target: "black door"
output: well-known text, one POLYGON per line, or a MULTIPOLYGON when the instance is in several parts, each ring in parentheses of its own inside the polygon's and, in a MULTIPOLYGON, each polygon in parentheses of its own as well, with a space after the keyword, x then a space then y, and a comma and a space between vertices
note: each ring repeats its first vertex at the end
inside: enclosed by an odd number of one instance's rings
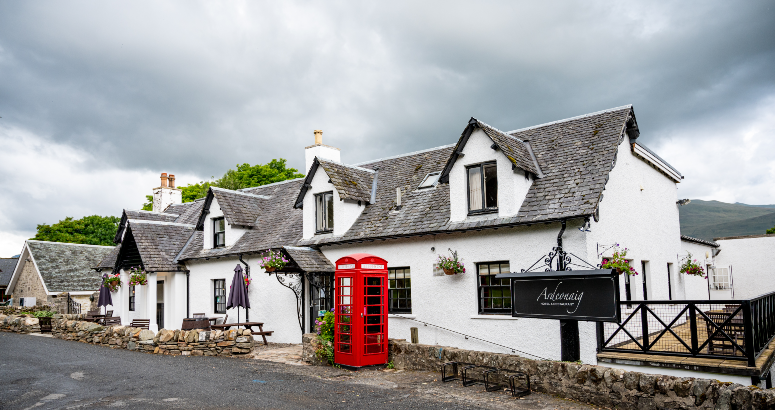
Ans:
POLYGON ((310 275, 309 298, 310 303, 309 314, 309 326, 310 332, 315 332, 315 320, 322 316, 325 311, 330 311, 333 307, 333 274, 314 274, 310 275))

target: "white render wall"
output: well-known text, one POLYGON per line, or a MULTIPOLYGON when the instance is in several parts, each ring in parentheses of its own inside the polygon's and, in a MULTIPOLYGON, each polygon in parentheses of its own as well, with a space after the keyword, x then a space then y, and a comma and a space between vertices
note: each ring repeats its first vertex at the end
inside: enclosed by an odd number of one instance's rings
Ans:
POLYGON ((476 129, 470 136, 464 148, 464 156, 458 158, 449 174, 450 192, 450 219, 455 222, 464 221, 468 216, 468 188, 466 166, 485 162, 496 161, 498 180, 498 212, 497 217, 509 217, 517 214, 533 181, 526 178, 523 170, 512 170, 512 164, 503 152, 491 149, 493 142, 481 129, 476 129))
MULTIPOLYGON (((296 308, 296 300, 292 291, 279 284, 274 275, 267 274, 259 267, 260 257, 256 255, 242 256, 251 268, 251 277, 253 281, 249 288, 249 296, 251 305, 250 314, 250 321, 264 322, 264 330, 276 332, 267 340, 277 343, 300 343, 302 334, 298 322, 296 308)), ((186 265, 190 271, 190 292, 191 314, 203 312, 209 317, 225 315, 214 313, 214 279, 226 279, 226 292, 228 297, 236 265, 240 263, 237 257, 228 257, 219 259, 188 261, 186 265)), ((229 323, 237 322, 237 309, 227 309, 229 323)), ((239 320, 245 322, 245 309, 239 308, 239 320)))
MULTIPOLYGON (((600 222, 591 221, 587 252, 592 263, 598 252, 616 243, 629 249, 626 258, 632 260, 631 264, 639 274, 631 278, 632 300, 643 300, 643 294, 641 261, 648 261, 646 276, 649 300, 668 300, 667 264, 672 262, 672 277, 673 299, 684 299, 679 291, 684 288, 682 280, 677 273, 677 255, 680 251, 680 229, 677 204, 677 187, 675 182, 665 176, 631 153, 629 139, 625 136, 618 149, 617 160, 603 193, 603 200, 599 203, 600 222)), ((620 282, 621 296, 624 301, 624 277, 620 282)), ((604 256, 609 256, 613 251, 607 251, 604 256)), ((594 263, 601 263, 599 258, 594 263)))
POLYGON ((153 212, 162 212, 172 204, 182 204, 182 191, 176 188, 162 187, 153 188, 153 197, 152 208, 153 212))
MULTIPOLYGON (((213 237, 214 229, 212 220, 224 216, 223 212, 218 204, 217 198, 214 197, 209 208, 209 213, 205 222, 203 232, 204 238, 203 242, 206 249, 213 249, 213 237)), ((246 231, 246 229, 232 226, 226 219, 225 230, 225 243, 226 247, 231 246, 237 242, 246 231)))
MULTIPOLYGON (((557 320, 515 318, 505 315, 478 315, 476 262, 509 261, 511 271, 528 268, 540 257, 548 253, 555 246, 560 223, 554 224, 422 237, 418 238, 371 242, 353 245, 323 247, 322 251, 332 263, 341 257, 355 253, 370 253, 386 259, 389 267, 409 267, 412 275, 412 313, 405 316, 517 349, 523 352, 554 360, 560 360, 560 326, 557 320), (464 261, 467 273, 453 276, 433 276, 433 266, 439 254, 449 254, 448 248, 456 250, 464 261)), ((511 353, 511 349, 505 349, 406 319, 390 315, 388 337, 410 339, 410 327, 418 327, 420 343, 496 352, 511 353)), ((581 360, 587 363, 596 363, 596 344, 595 323, 580 322, 581 360)), ((584 234, 576 230, 567 230, 563 240, 567 250, 582 254, 586 247, 584 234)))
POLYGON ((333 236, 340 236, 345 234, 360 215, 365 208, 365 204, 359 205, 357 202, 348 200, 341 200, 339 195, 333 184, 328 182, 330 178, 322 167, 319 166, 311 182, 311 186, 307 191, 303 201, 303 237, 306 239, 312 238, 315 234, 316 230, 316 213, 315 194, 326 192, 333 191, 334 221, 333 236))
POLYGON ((732 279, 735 299, 748 299, 768 293, 775 292, 775 267, 772 263, 772 256, 775 252, 775 234, 770 236, 754 237, 735 239, 721 239, 716 241, 720 246, 721 251, 716 257, 716 266, 721 267, 732 266, 732 279))
POLYGON ((709 289, 709 284, 710 278, 704 278, 682 274, 679 272, 682 259, 688 257, 687 252, 691 253, 693 261, 696 258, 698 266, 700 265, 708 277, 708 265, 714 266, 713 247, 693 242, 681 240, 681 251, 678 256, 678 261, 676 267, 677 275, 683 276, 683 282, 685 287, 684 292, 686 299, 693 300, 704 300, 713 299, 717 300, 724 299, 731 299, 731 291, 713 291, 709 289))

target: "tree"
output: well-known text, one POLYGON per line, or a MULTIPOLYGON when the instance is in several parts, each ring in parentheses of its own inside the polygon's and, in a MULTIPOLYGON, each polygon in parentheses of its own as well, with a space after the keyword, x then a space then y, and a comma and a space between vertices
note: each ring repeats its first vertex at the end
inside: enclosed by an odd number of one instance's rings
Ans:
MULTIPOLYGON (((197 183, 179 187, 182 192, 182 202, 191 202, 197 199, 205 197, 208 191, 211 186, 234 190, 259 186, 291 179, 299 178, 305 176, 293 168, 287 168, 287 161, 281 158, 272 160, 266 164, 262 164, 252 165, 245 163, 236 166, 237 170, 229 169, 221 178, 208 181, 201 181, 197 183)), ((152 205, 153 197, 150 195, 146 195, 146 202, 143 206, 142 210, 152 210, 152 205)))
POLYGON ((766 233, 767 234, 775 234, 775 227, 772 228, 767 230, 766 233))
POLYGON ((44 224, 37 225, 37 232, 33 240, 59 242, 110 246, 114 245, 113 240, 116 234, 120 221, 120 217, 110 216, 102 216, 94 215, 75 220, 71 217, 67 217, 52 225, 44 224))

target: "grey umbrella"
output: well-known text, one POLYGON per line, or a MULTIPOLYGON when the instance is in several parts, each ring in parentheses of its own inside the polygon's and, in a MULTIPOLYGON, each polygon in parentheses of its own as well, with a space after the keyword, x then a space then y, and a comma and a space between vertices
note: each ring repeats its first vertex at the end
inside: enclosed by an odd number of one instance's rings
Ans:
POLYGON ((112 298, 110 290, 105 286, 104 282, 105 276, 103 276, 103 280, 99 290, 98 307, 112 305, 112 298))
MULTIPOLYGON (((245 285, 243 274, 243 270, 240 264, 237 264, 234 270, 235 273, 233 278, 227 303, 227 308, 237 308, 241 307, 246 308, 250 308, 250 304, 247 289, 245 285)), ((239 309, 237 309, 238 318, 237 323, 239 323, 239 309)))

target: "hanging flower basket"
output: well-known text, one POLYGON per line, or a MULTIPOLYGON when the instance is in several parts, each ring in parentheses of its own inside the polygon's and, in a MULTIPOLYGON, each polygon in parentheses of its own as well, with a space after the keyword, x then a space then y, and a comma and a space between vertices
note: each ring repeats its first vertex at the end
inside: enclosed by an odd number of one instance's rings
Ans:
POLYGON ((626 273, 630 276, 638 275, 638 271, 635 271, 633 267, 629 265, 629 261, 625 259, 627 254, 628 248, 625 248, 621 251, 618 244, 616 244, 614 249, 613 257, 609 258, 603 258, 601 269, 614 269, 619 275, 626 273))
POLYGON ((108 288, 112 292, 117 292, 122 285, 121 279, 119 274, 112 274, 106 276, 104 280, 104 286, 108 288))
POLYGON ((687 257, 684 258, 680 268, 680 272, 688 275, 695 276, 707 279, 704 269, 698 264, 696 259, 692 259, 692 254, 687 251, 687 257))
POLYGON ((145 271, 137 267, 132 267, 129 272, 130 276, 129 279, 129 286, 147 285, 147 275, 145 271))
POLYGON ((457 251, 452 251, 451 249, 447 249, 451 252, 451 256, 439 255, 437 261, 437 265, 443 270, 446 275, 453 275, 465 273, 465 268, 461 258, 458 257, 457 251))
POLYGON ((282 252, 278 251, 270 251, 267 255, 262 258, 261 267, 268 273, 274 272, 276 270, 284 268, 289 261, 289 260, 285 258, 282 252))

